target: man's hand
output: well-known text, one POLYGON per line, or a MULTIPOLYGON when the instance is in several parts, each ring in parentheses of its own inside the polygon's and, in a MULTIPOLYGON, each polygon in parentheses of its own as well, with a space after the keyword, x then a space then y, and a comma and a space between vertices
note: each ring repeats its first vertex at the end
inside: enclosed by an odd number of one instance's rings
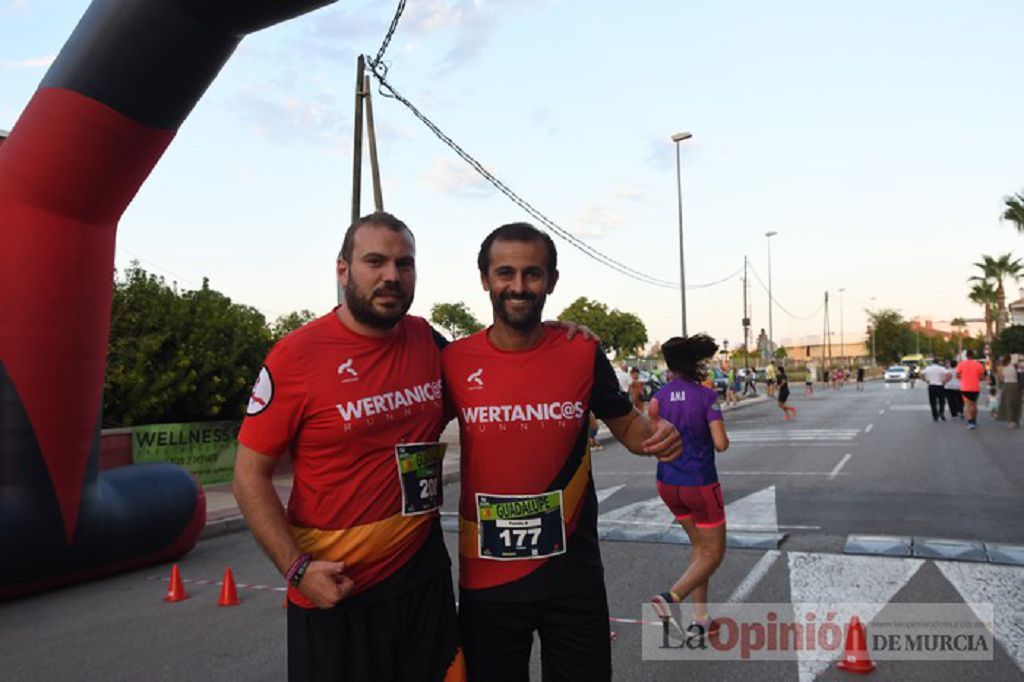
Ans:
POLYGON ((648 454, 654 456, 661 462, 671 462, 682 455, 682 442, 680 434, 673 424, 660 418, 658 413, 659 409, 658 400, 653 397, 648 406, 648 417, 653 433, 643 443, 644 451, 648 454))
POLYGON ((560 327, 566 330, 566 338, 571 341, 577 333, 582 335, 585 340, 593 340, 599 344, 602 340, 590 329, 587 326, 570 321, 562 321, 556 320, 554 321, 547 321, 543 324, 560 327))
POLYGON ((318 608, 325 609, 333 607, 350 593, 355 583, 344 574, 345 563, 341 562, 312 561, 303 576, 298 588, 302 594, 315 604, 318 608))

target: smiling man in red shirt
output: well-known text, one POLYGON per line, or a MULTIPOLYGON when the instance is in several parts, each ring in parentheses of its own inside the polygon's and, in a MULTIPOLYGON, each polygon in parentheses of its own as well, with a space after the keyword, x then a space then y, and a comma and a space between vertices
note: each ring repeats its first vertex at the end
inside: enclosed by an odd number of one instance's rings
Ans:
POLYGON ((597 682, 611 678, 608 610, 597 533, 597 503, 590 466, 588 415, 592 410, 631 451, 669 461, 682 453, 678 431, 670 423, 640 414, 620 389, 613 369, 598 344, 581 338, 569 341, 564 329, 541 325, 543 305, 558 281, 557 254, 550 237, 524 222, 499 227, 483 241, 478 259, 481 281, 492 301, 494 326, 451 344, 442 353, 446 397, 459 417, 461 440, 460 554, 460 628, 470 679, 492 682, 528 680, 533 634, 539 632, 544 681, 579 680, 597 682))

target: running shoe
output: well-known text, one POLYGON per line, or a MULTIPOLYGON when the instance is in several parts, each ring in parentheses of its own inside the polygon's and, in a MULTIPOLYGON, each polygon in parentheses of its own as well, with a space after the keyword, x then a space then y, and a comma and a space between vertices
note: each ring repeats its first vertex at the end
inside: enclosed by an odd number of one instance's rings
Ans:
POLYGON ((675 641, 682 642, 686 640, 689 636, 681 627, 672 614, 670 605, 677 603, 669 591, 653 596, 650 601, 655 612, 662 621, 663 625, 667 628, 669 638, 675 641))

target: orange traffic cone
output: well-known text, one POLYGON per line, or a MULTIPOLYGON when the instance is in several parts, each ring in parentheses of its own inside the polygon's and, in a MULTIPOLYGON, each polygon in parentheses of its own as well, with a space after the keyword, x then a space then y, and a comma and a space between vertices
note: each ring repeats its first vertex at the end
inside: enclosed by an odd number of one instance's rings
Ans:
POLYGON ((867 647, 867 642, 865 629, 857 616, 853 616, 847 628, 847 635, 843 660, 836 664, 838 668, 845 671, 860 674, 867 674, 875 670, 875 664, 871 661, 867 647))
POLYGON ((230 568, 226 568, 222 584, 218 606, 222 607, 227 606, 235 606, 240 604, 233 576, 230 568))
POLYGON ((185 591, 179 567, 176 563, 172 567, 168 591, 163 600, 170 603, 178 602, 187 599, 188 595, 185 591))

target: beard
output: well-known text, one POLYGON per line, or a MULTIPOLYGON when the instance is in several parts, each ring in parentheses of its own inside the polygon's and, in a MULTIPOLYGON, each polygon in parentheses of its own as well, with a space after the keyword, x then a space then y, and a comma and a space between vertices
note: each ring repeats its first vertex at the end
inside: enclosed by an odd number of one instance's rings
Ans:
POLYGON ((493 311, 496 319, 500 320, 507 326, 517 331, 527 331, 533 329, 541 323, 542 312, 546 299, 546 295, 539 296, 531 293, 512 294, 508 292, 496 295, 492 293, 491 298, 493 311), (533 302, 530 306, 513 310, 507 307, 506 302, 511 300, 533 302))
POLYGON ((411 305, 413 298, 399 283, 385 283, 366 296, 351 276, 344 288, 345 302, 354 318, 360 323, 376 329, 387 330, 391 329, 404 317, 411 305), (397 296, 398 300, 375 304, 374 299, 383 294, 397 296))

